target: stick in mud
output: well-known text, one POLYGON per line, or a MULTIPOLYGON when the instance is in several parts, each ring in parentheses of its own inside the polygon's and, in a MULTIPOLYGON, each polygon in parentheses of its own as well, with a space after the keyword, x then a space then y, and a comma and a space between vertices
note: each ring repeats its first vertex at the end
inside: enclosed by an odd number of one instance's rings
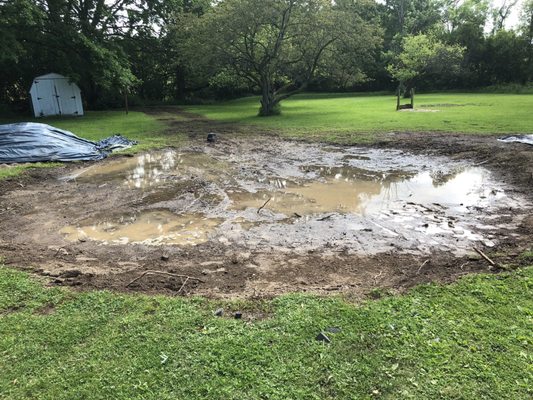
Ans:
POLYGON ((270 198, 257 210, 257 214, 259 214, 260 211, 269 203, 272 198, 270 198))
POLYGON ((188 275, 185 280, 179 289, 176 294, 179 294, 185 286, 188 281, 189 281, 190 277, 188 275))
POLYGON ((490 265, 494 267, 498 267, 498 264, 497 264, 486 255, 480 250, 478 248, 474 247, 474 250, 487 261, 490 265))
POLYGON ((420 266, 418 270, 417 269, 417 274, 419 274, 421 270, 430 260, 431 259, 426 259, 420 266))
MULTIPOLYGON (((129 286, 143 277, 149 274, 157 274, 169 276, 174 277, 185 278, 188 280, 195 280, 202 283, 206 282, 202 280, 201 279, 185 275, 170 273, 162 271, 154 270, 149 270, 144 272, 141 275, 134 279, 126 285, 126 287, 130 287, 129 286)), ((180 290, 182 289, 181 287, 180 290)))

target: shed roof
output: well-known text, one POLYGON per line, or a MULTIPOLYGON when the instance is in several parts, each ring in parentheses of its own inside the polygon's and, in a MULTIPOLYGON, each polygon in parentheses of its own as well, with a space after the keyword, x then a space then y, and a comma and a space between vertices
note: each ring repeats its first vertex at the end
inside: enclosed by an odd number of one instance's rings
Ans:
POLYGON ((47 73, 49 74, 42 75, 35 78, 35 80, 40 79, 38 80, 51 79, 66 79, 68 78, 64 76, 56 73, 47 73))

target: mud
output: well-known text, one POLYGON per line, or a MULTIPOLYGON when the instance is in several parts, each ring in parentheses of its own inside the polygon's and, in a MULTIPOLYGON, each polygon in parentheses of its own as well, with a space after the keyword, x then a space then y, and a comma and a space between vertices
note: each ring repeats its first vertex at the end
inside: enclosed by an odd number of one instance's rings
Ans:
POLYGON ((498 143, 493 137, 388 134, 375 147, 351 147, 299 142, 222 131, 214 145, 205 142, 203 121, 187 146, 126 157, 117 157, 103 162, 68 165, 56 169, 32 171, 24 177, 0 183, 0 251, 8 264, 30 269, 49 277, 51 284, 175 294, 199 294, 215 297, 263 297, 291 291, 338 292, 359 298, 375 289, 402 290, 420 282, 452 280, 466 273, 487 270, 487 263, 473 252, 474 246, 482 249, 502 264, 517 263, 519 253, 530 246, 532 227, 531 182, 527 176, 533 157, 525 145, 498 143), (131 281, 146 270, 164 271, 175 275, 148 275, 130 285, 131 281), (188 281, 183 275, 201 279, 188 281))

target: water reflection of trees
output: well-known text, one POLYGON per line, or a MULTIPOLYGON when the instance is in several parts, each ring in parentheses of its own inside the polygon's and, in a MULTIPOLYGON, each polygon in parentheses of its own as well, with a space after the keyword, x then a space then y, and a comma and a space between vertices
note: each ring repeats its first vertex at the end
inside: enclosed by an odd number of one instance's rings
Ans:
POLYGON ((180 155, 178 155, 172 150, 162 152, 145 154, 137 156, 137 165, 126 175, 126 184, 131 188, 139 188, 148 187, 159 182, 163 173, 175 168, 176 164, 180 162, 180 155))
POLYGON ((435 170, 430 172, 429 174, 432 180, 432 185, 436 188, 444 185, 456 177, 456 176, 465 171, 466 167, 458 167, 447 173, 443 171, 439 170, 435 170))
POLYGON ((305 171, 319 180, 308 184, 306 188, 294 188, 289 191, 296 193, 304 197, 311 197, 324 206, 332 206, 336 204, 342 204, 344 211, 365 214, 369 206, 379 209, 389 208, 390 203, 397 200, 399 196, 399 184, 411 179, 415 174, 399 170, 378 171, 346 166, 308 166, 305 171), (321 181, 327 184, 318 183, 321 181))

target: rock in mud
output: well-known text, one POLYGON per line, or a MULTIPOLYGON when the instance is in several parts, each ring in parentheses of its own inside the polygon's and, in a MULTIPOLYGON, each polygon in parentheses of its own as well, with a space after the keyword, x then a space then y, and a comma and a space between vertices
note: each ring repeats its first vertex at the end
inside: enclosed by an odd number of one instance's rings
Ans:
POLYGON ((237 319, 242 319, 242 312, 237 312, 234 314, 234 318, 237 319))
POLYGON ((221 308, 217 309, 214 313, 214 315, 218 317, 222 317, 224 313, 224 310, 221 308))

